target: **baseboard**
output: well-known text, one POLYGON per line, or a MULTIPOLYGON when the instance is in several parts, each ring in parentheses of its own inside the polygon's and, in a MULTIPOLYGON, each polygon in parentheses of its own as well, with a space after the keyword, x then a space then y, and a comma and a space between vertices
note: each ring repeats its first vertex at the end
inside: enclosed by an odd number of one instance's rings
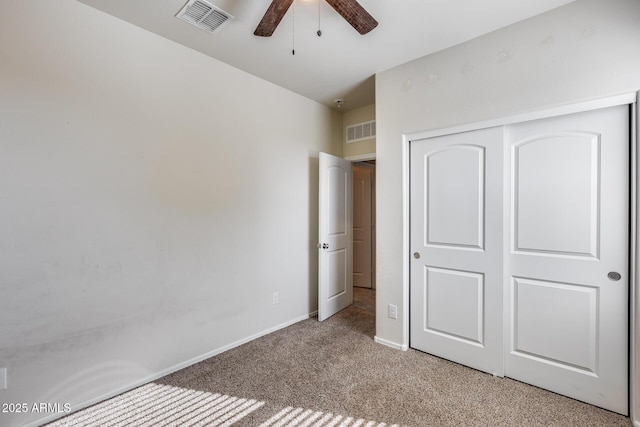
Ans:
POLYGON ((403 351, 407 351, 408 349, 408 345, 399 344, 380 338, 377 336, 375 336, 374 339, 375 342, 395 349, 403 351))
POLYGON ((46 416, 22 425, 22 427, 37 427, 63 417, 119 395, 175 372, 227 351, 256 339, 318 315, 316 311, 275 326, 232 343, 218 348, 206 353, 175 365, 112 391, 79 403, 71 405, 71 411, 68 413, 57 413, 46 416))

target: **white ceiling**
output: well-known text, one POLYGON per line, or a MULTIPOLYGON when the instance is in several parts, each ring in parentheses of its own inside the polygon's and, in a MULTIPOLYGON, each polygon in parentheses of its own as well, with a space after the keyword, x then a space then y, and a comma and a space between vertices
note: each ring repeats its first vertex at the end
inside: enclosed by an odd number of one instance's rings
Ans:
POLYGON ((297 0, 285 16, 271 38, 256 37, 252 33, 272 0, 206 0, 232 15, 236 18, 216 33, 210 34, 176 18, 177 13, 188 0, 77 0, 100 10, 295 92, 329 106, 335 107, 334 100, 340 98, 344 99, 343 111, 375 103, 375 74, 412 60, 457 44, 568 3, 574 0, 359 0, 362 6, 379 21, 378 27, 364 36, 359 34, 323 0, 297 0), (319 16, 322 36, 317 36, 319 16), (295 39, 295 56, 291 53, 295 39))

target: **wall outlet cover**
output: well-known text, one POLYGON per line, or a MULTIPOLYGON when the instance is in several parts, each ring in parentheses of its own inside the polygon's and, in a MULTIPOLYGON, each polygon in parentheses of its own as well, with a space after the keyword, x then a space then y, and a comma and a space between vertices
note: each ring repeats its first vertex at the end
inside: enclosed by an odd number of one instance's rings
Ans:
POLYGON ((388 316, 393 319, 397 319, 397 306, 395 305, 389 304, 388 309, 388 316))

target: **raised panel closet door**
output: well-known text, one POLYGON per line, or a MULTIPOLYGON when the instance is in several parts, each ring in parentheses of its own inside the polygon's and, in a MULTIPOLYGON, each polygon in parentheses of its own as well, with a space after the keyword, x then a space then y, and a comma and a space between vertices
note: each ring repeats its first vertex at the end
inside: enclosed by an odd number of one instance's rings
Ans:
POLYGON ((628 328, 629 144, 629 118, 628 105, 506 126, 505 134, 510 150, 510 184, 511 214, 507 324, 509 332, 505 375, 535 385, 624 414, 628 412, 628 328))
POLYGON ((503 372, 503 232, 503 131, 501 127, 413 141, 410 144, 410 228, 411 261, 410 268, 410 339, 411 347, 487 372, 502 376, 503 372))

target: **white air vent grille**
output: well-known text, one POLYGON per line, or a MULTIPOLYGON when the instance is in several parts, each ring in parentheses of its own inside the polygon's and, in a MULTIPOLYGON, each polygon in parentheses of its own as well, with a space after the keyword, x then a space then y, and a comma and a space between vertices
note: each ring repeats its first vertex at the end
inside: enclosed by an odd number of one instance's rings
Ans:
POLYGON ((376 121, 369 121, 347 126, 346 131, 346 137, 347 143, 350 143, 364 140, 371 139, 376 137, 376 121))
POLYGON ((219 29, 230 20, 234 18, 233 16, 227 13, 203 0, 191 0, 178 13, 176 17, 185 21, 199 28, 211 33, 219 29))

